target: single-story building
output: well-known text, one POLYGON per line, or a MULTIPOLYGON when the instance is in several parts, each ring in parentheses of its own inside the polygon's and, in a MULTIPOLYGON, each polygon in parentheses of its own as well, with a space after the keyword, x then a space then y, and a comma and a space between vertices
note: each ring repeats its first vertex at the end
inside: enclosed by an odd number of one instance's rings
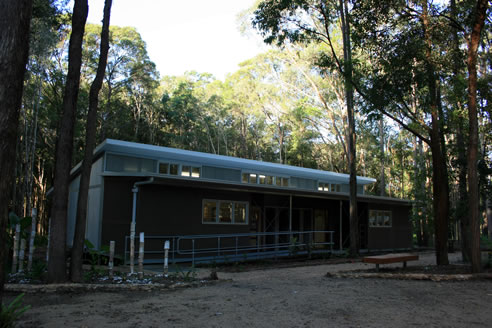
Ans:
MULTIPOLYGON (((238 243, 252 245, 256 247, 281 243, 288 233, 290 244, 295 231, 295 242, 300 243, 314 242, 329 245, 331 249, 337 250, 349 247, 349 176, 345 174, 185 150, 107 139, 95 149, 89 192, 88 215, 86 236, 98 249, 112 240, 116 241, 116 252, 121 254, 126 250, 125 239, 129 236, 132 219, 136 225, 136 233, 145 232, 147 250, 147 238, 161 236, 196 236, 203 239, 212 236, 220 243, 226 243, 227 236, 235 238, 236 248, 238 243)), ((358 193, 358 211, 362 249, 378 250, 389 249, 409 249, 412 244, 412 231, 409 219, 411 203, 406 200, 365 195, 364 186, 375 182, 373 178, 357 177, 358 193)), ((80 178, 80 164, 72 170, 72 180, 70 185, 67 239, 70 245, 73 239, 75 217, 80 178)), ((189 239, 182 242, 181 248, 191 247, 189 239)))

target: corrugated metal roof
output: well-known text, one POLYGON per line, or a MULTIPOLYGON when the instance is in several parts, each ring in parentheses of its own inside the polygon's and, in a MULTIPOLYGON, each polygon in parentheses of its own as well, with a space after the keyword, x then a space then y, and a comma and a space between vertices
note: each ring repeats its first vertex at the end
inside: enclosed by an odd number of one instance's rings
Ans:
MULTIPOLYGON (((313 169, 260 161, 199 152, 166 147, 137 143, 111 139, 107 139, 95 149, 94 154, 96 156, 104 152, 108 152, 131 156, 148 158, 158 160, 167 160, 179 162, 185 162, 189 164, 205 165, 217 167, 237 169, 241 170, 245 172, 266 174, 267 175, 296 177, 336 183, 349 183, 349 175, 327 171, 313 169)), ((373 183, 377 180, 371 178, 357 176, 357 183, 361 185, 373 183)))

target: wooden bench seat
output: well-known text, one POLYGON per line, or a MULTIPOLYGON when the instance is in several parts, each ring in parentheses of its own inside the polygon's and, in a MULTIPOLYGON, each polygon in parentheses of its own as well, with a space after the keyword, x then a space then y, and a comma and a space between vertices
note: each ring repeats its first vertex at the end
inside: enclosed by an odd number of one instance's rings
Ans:
POLYGON ((366 263, 371 263, 376 264, 376 270, 379 271, 379 264, 387 264, 394 263, 403 262, 403 266, 405 269, 407 265, 407 261, 414 261, 419 259, 419 256, 417 255, 412 254, 408 253, 398 253, 396 254, 389 254, 374 256, 368 256, 363 258, 363 262, 366 263))

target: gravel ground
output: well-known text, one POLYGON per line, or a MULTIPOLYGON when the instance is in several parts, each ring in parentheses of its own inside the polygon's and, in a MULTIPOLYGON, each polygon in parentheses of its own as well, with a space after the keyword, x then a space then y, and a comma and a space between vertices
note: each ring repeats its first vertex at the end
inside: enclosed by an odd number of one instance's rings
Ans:
MULTIPOLYGON (((219 283, 196 288, 158 291, 135 291, 33 294, 25 296, 25 304, 32 304, 32 309, 25 313, 18 327, 413 327, 417 326, 434 327, 492 327, 492 281, 480 280, 444 282, 380 279, 326 278, 326 272, 335 273, 348 270, 370 269, 373 265, 357 263, 305 266, 250 271, 235 273, 218 271, 219 283)), ((409 268, 413 265, 431 265, 434 261, 433 254, 423 254, 418 262, 409 262, 409 268)), ((450 254, 451 262, 458 262, 458 254, 450 254)), ((201 270, 200 275, 208 275, 208 270, 201 270)))

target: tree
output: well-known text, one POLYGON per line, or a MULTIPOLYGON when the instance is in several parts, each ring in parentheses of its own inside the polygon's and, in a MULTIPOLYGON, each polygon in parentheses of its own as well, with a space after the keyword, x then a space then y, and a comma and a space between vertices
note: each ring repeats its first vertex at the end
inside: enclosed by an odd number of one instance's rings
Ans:
POLYGON ((96 76, 90 88, 89 103, 89 108, 87 120, 84 158, 82 164, 80 183, 77 205, 77 211, 73 244, 71 255, 71 280, 75 282, 81 282, 83 277, 82 260, 85 237, 85 230, 87 219, 87 208, 89 185, 91 172, 93 152, 95 147, 96 137, 96 129, 99 95, 103 82, 106 66, 109 47, 109 29, 112 0, 105 0, 103 23, 101 33, 100 51, 99 60, 96 76))
POLYGON ((0 304, 2 304, 4 277, 5 259, 7 254, 6 243, 6 229, 8 218, 9 201, 13 179, 16 154, 16 145, 19 114, 22 99, 24 75, 29 51, 29 35, 32 6, 32 0, 0 0, 0 178, 0 296, 0 304))
POLYGON ((436 262, 441 265, 448 264, 447 243, 448 237, 449 203, 448 178, 444 135, 446 120, 443 109, 440 82, 444 67, 440 61, 441 40, 445 39, 444 16, 434 14, 439 9, 425 1, 414 3, 389 0, 384 2, 370 1, 354 5, 354 21, 356 46, 373 60, 358 85, 358 90, 363 94, 368 110, 383 113, 428 144, 432 152, 433 190, 436 262))
POLYGON ((69 61, 68 70, 63 99, 63 110, 57 142, 56 149, 56 157, 55 172, 51 222, 51 236, 49 253, 48 274, 48 280, 51 282, 63 282, 67 280, 66 269, 66 234, 68 198, 68 191, 73 150, 73 133, 75 121, 75 115, 79 90, 80 78, 80 72, 82 57, 82 46, 84 31, 88 13, 88 4, 87 0, 75 0, 72 19, 72 32, 70 37, 69 52, 69 61))
POLYGON ((479 193, 477 167, 478 151, 478 130, 477 107, 477 51, 480 43, 481 35, 485 20, 488 4, 488 0, 478 0, 475 9, 472 13, 473 18, 471 26, 471 32, 467 40, 468 52, 467 61, 468 75, 468 111, 469 125, 468 158, 467 164, 468 172, 468 205, 471 233, 471 262, 472 272, 481 272, 480 234, 479 201, 479 193))
POLYGON ((269 43, 276 42, 278 46, 290 42, 313 42, 326 44, 331 52, 329 56, 324 56, 325 62, 318 62, 321 67, 333 67, 339 71, 343 77, 348 121, 348 148, 350 183, 350 251, 353 255, 357 254, 360 246, 360 238, 358 229, 357 200, 355 131, 354 110, 354 101, 353 70, 349 10, 347 1, 339 0, 338 2, 314 1, 308 0, 304 1, 265 1, 260 3, 254 14, 253 25, 261 31, 264 36, 264 42, 269 43), (343 51, 343 61, 338 58, 332 41, 333 35, 332 25, 339 20, 342 37, 343 51))

